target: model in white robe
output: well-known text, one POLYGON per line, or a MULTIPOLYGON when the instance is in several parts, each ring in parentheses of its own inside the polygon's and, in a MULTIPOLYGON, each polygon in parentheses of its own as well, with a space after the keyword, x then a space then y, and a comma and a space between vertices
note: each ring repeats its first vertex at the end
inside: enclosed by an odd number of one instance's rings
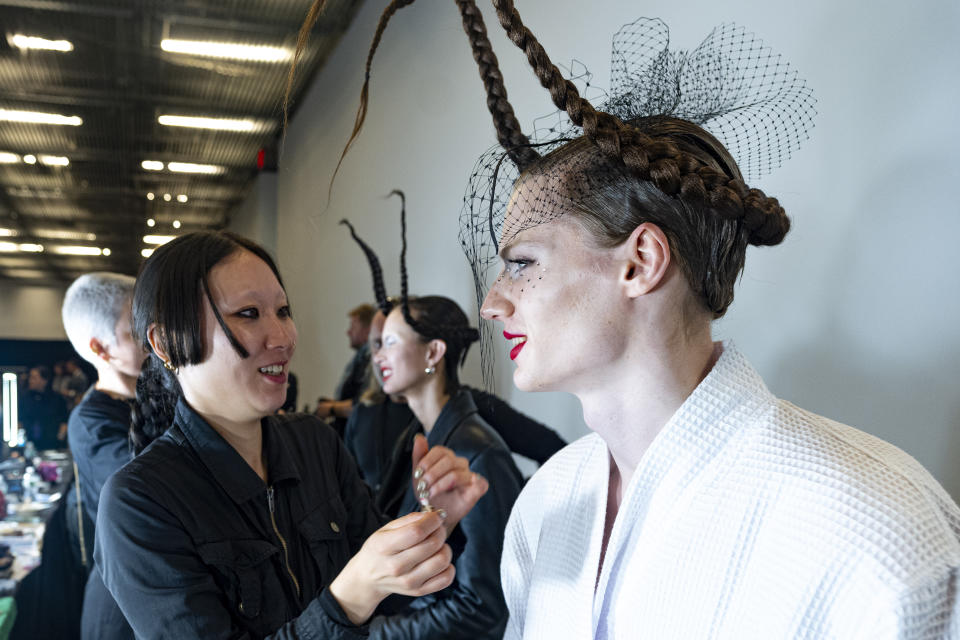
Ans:
POLYGON ((594 433, 572 443, 549 460, 525 486, 508 523, 501 566, 503 587, 510 614, 507 639, 794 639, 960 638, 960 510, 937 482, 910 455, 870 435, 803 410, 773 396, 746 359, 728 343, 715 366, 665 426, 641 459, 624 493, 598 579, 611 459, 605 442, 594 433))

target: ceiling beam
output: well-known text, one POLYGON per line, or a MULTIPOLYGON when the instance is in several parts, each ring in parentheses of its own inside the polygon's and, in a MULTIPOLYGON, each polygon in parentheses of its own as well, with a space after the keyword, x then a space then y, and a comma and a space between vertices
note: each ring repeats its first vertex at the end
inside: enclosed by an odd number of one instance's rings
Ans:
POLYGON ((119 91, 108 89, 94 89, 79 87, 43 87, 41 93, 34 90, 15 87, 4 87, 0 94, 0 99, 34 103, 115 109, 124 104, 136 103, 159 107, 186 109, 202 113, 210 113, 221 114, 225 117, 236 112, 244 117, 279 118, 279 109, 274 106, 268 111, 260 110, 251 114, 250 110, 238 111, 235 107, 227 113, 210 106, 210 98, 194 98, 187 96, 158 95, 131 90, 119 91))
POLYGON ((130 18, 136 13, 134 8, 119 8, 111 6, 99 6, 91 4, 76 2, 68 2, 52 0, 0 0, 0 7, 14 7, 35 10, 74 13, 84 15, 110 17, 130 18))

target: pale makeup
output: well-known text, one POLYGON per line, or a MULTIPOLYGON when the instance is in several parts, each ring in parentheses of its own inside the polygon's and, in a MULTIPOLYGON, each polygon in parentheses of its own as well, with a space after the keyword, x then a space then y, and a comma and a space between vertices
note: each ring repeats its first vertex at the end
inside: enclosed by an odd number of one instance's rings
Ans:
POLYGON ((374 363, 383 382, 383 391, 388 394, 402 394, 422 385, 427 377, 425 370, 429 365, 428 357, 429 345, 404 321, 401 310, 397 308, 388 315, 383 325, 380 347, 374 355, 374 363))
MULTIPOLYGON (((514 381, 518 388, 527 391, 561 390, 575 393, 597 384, 596 371, 606 369, 623 355, 626 337, 618 319, 623 317, 625 299, 618 285, 618 270, 621 266, 616 249, 599 248, 586 241, 589 233, 573 215, 564 215, 515 233, 501 247, 502 271, 488 292, 481 309, 483 317, 501 322, 505 335, 512 343, 511 354, 516 365, 514 381)), ((535 200, 515 195, 508 208, 504 228, 516 227, 528 214, 527 203, 535 200)))

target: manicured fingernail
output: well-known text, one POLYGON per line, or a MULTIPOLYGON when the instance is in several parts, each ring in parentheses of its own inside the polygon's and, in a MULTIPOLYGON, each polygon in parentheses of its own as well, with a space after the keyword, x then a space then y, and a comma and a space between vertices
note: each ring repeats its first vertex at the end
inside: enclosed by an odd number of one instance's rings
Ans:
POLYGON ((419 479, 424 475, 424 471, 421 467, 417 467, 414 472, 414 479, 419 479))
POLYGON ((429 501, 427 497, 425 496, 420 496, 419 499, 420 504, 425 507, 429 506, 429 501))
POLYGON ((422 480, 419 480, 416 486, 416 490, 419 494, 424 492, 426 488, 426 484, 425 480, 420 479, 422 480))

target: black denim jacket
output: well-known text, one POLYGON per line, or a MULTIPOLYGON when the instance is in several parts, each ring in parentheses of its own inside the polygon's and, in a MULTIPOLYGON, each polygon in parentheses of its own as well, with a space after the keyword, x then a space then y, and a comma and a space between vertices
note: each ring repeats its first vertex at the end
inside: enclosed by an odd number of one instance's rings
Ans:
POLYGON ((269 481, 265 484, 236 451, 181 399, 171 429, 106 482, 101 497, 97 525, 95 557, 104 581, 139 638, 365 638, 369 629, 352 625, 326 588, 382 520, 373 507, 369 490, 359 477, 353 461, 332 429, 307 415, 270 416, 262 420, 264 454, 269 481))

